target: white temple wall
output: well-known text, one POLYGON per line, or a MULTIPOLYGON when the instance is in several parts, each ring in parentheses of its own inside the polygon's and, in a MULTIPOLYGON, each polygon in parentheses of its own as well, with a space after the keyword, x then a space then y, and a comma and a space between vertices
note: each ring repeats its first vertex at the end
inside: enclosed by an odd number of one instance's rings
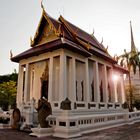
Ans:
MULTIPOLYGON (((33 96, 37 102, 39 98, 40 100, 41 94, 41 78, 46 66, 46 60, 48 60, 49 74, 48 97, 49 101, 51 101, 53 107, 54 105, 56 109, 60 109, 60 103, 67 97, 69 98, 72 103, 71 105, 73 110, 74 108, 74 103, 85 104, 84 107, 85 109, 88 108, 88 103, 92 102, 97 104, 101 102, 103 104, 108 103, 117 102, 118 98, 117 94, 117 88, 113 86, 112 78, 113 70, 112 65, 108 62, 99 58, 99 59, 95 56, 90 57, 92 58, 86 58, 81 55, 72 52, 64 49, 59 49, 59 50, 47 53, 27 59, 23 60, 20 62, 22 66, 26 66, 26 64, 29 64, 29 72, 28 74, 30 75, 29 82, 30 84, 29 89, 30 93, 30 97, 28 97, 28 101, 32 99, 33 96), (101 80, 102 82, 102 102, 101 100, 101 93, 100 95, 101 87, 101 80), (111 97, 109 93, 109 91, 111 93, 111 97), (108 88, 108 84, 109 82, 109 86, 108 88)), ((119 92, 121 93, 124 92, 122 86, 119 92)), ((19 103, 22 99, 18 99, 19 103)), ((18 95, 17 98, 21 98, 18 95)), ((119 98, 119 102, 123 102, 120 100, 119 98)))
POLYGON ((25 80, 25 72, 23 71, 26 71, 26 64, 29 64, 31 68, 30 72, 30 76, 29 83, 31 87, 30 86, 29 91, 28 93, 30 94, 29 101, 33 96, 37 101, 40 98, 41 94, 41 81, 40 79, 44 71, 45 67, 45 63, 47 59, 55 57, 60 55, 60 52, 64 49, 60 49, 58 50, 54 50, 56 51, 46 53, 36 56, 26 59, 24 59, 19 62, 20 64, 19 69, 19 73, 20 73, 18 77, 19 77, 18 80, 19 81, 18 84, 18 92, 17 96, 18 100, 17 99, 17 104, 22 104, 24 102, 25 94, 24 96, 25 92, 24 94, 25 87, 25 83, 23 83, 25 80), (33 81, 32 79, 32 74, 33 76, 32 72, 34 73, 34 79, 33 81), (34 72, 32 70, 32 67, 34 67, 34 72), (43 62, 44 64, 41 63, 43 62), (33 87, 35 88, 32 88, 33 87))
MULTIPOLYGON (((112 76, 113 74, 113 70, 112 65, 108 62, 101 59, 98 59, 95 55, 88 60, 89 82, 89 101, 92 101, 91 89, 90 85, 93 79, 95 80, 94 85, 94 102, 100 102, 100 90, 99 88, 102 80, 102 85, 104 92, 106 89, 105 95, 103 97, 103 102, 109 102, 111 103, 115 101, 115 97, 114 92, 115 92, 114 87, 112 76), (108 84, 109 82, 109 86, 108 88, 108 84), (109 98, 109 94, 111 94, 110 96, 109 98), (95 64, 97 63, 98 65, 95 64), (106 76, 106 81, 105 79, 106 76)), ((73 58, 82 62, 85 62, 86 64, 86 59, 82 56, 78 55, 67 50, 65 50, 67 56, 70 56, 68 57, 73 58)), ((87 89, 85 92, 86 94, 86 98, 88 98, 86 91, 88 91, 87 89)))
POLYGON ((41 78, 43 73, 45 69, 46 63, 46 61, 39 61, 41 62, 36 62, 34 65, 34 74, 35 78, 34 76, 34 82, 33 87, 34 85, 33 93, 33 97, 37 100, 39 100, 41 96, 41 79, 39 78, 41 78))

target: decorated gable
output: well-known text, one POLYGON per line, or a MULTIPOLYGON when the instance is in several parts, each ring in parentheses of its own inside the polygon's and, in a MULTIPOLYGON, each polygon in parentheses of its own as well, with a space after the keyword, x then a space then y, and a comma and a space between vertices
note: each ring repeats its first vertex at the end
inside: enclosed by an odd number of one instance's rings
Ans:
POLYGON ((31 45, 32 47, 42 44, 52 41, 58 38, 55 33, 55 27, 50 23, 49 22, 46 18, 46 17, 43 16, 41 19, 39 26, 36 32, 35 36, 33 40, 31 40, 31 45))

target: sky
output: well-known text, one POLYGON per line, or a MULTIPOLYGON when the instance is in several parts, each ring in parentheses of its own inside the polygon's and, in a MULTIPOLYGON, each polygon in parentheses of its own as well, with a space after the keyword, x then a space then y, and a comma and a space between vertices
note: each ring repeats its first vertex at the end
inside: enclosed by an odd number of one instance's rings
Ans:
MULTIPOLYGON (((103 45, 108 48, 109 53, 113 56, 115 54, 119 55, 122 54, 124 49, 130 51, 131 44, 130 31, 130 21, 131 19, 133 29, 133 33, 135 45, 140 50, 140 38, 139 40, 140 32, 140 0, 43 0, 43 4, 45 9, 48 14, 56 19, 61 15, 67 20, 79 27, 90 34, 92 34, 94 29, 94 35, 100 43, 103 37, 103 45)), ((18 64, 10 61, 10 51, 11 49, 14 56, 30 48, 30 37, 34 37, 34 35, 41 17, 42 12, 41 5, 41 0, 0 0, 0 75, 11 74, 16 68, 18 72, 18 64)))

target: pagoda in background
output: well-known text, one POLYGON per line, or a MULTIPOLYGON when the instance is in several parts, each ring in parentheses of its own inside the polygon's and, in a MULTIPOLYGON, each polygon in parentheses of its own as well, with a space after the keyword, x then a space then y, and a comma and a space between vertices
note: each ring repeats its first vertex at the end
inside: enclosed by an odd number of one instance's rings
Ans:
MULTIPOLYGON (((133 69, 131 66, 130 74, 131 82, 133 93, 133 98, 132 96, 133 100, 137 100, 140 99, 140 76, 139 69, 140 68, 136 67, 136 72, 134 73, 133 69)), ((131 47, 130 54, 133 55, 138 54, 138 50, 135 45, 134 40, 132 26, 131 20, 130 22, 130 26, 131 40, 131 47)), ((125 84, 126 90, 128 89, 129 85, 128 75, 125 80, 125 84)))

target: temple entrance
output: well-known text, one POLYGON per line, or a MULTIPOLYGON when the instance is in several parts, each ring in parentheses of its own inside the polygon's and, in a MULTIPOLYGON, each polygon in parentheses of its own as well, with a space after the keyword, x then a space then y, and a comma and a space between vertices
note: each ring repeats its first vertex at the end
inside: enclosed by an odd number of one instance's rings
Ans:
POLYGON ((41 97, 46 97, 44 98, 48 99, 48 80, 44 80, 42 81, 41 90, 41 97))
POLYGON ((47 99, 48 99, 48 91, 49 77, 49 72, 48 65, 48 61, 46 61, 46 65, 43 73, 41 79, 40 77, 41 83, 41 98, 44 97, 47 99))

